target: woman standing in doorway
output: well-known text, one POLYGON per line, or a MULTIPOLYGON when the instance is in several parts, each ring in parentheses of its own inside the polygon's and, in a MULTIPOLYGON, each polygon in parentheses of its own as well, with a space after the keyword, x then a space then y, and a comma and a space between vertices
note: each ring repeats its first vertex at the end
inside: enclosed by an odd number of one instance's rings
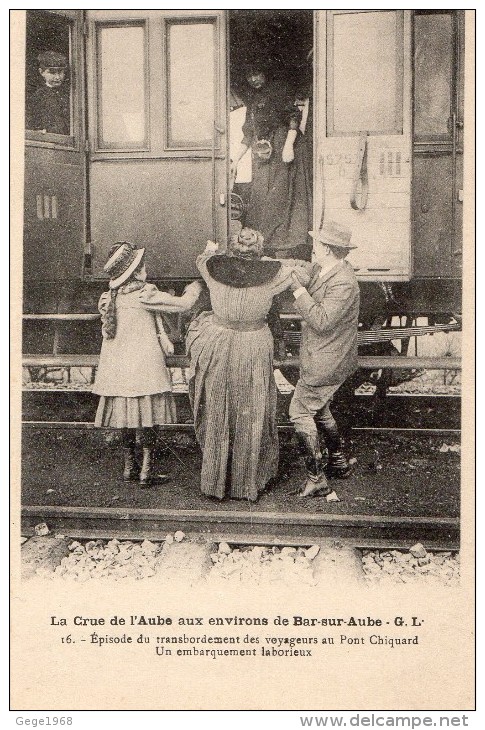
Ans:
MULTIPOLYGON (((265 72, 259 67, 248 68, 246 79, 251 91, 247 107, 246 120, 243 127, 244 137, 231 166, 231 177, 235 179, 238 163, 251 146, 253 157, 253 177, 251 193, 245 225, 261 231, 264 237, 266 251, 281 257, 286 256, 288 251, 306 245, 310 251, 308 231, 311 227, 312 211, 311 176, 306 168, 304 156, 295 154, 295 145, 300 135, 300 113, 295 104, 295 96, 288 84, 282 81, 269 81, 265 72)), ((303 258, 302 251, 292 251, 289 255, 303 258)))

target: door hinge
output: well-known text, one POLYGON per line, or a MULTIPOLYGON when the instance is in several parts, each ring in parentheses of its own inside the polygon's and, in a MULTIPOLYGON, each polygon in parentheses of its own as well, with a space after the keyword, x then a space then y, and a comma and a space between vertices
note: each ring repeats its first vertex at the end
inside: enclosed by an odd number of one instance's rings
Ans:
POLYGON ((87 21, 83 21, 82 26, 82 32, 84 36, 88 36, 89 32, 89 24, 87 21))
POLYGON ((84 142, 85 148, 85 152, 88 153, 90 152, 90 143, 89 139, 85 139, 85 144, 84 142))

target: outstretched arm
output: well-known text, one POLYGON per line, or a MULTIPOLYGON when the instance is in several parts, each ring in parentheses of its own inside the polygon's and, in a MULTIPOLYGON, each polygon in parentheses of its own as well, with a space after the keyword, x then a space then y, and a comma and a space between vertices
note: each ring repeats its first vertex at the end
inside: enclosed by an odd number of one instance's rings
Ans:
POLYGON ((156 286, 151 284, 146 285, 140 292, 139 299, 145 309, 155 312, 180 313, 187 311, 193 307, 197 300, 202 290, 202 283, 194 281, 185 288, 184 292, 181 296, 177 296, 158 290, 156 286))
POLYGON ((317 332, 323 333, 332 329, 351 307, 355 297, 353 285, 346 283, 335 284, 327 289, 323 302, 317 302, 299 281, 300 286, 294 289, 295 302, 294 307, 302 316, 309 325, 317 332))
MULTIPOLYGON (((301 286, 301 280, 308 284, 310 280, 310 272, 305 265, 305 267, 300 267, 298 261, 296 265, 285 265, 288 263, 284 260, 281 260, 282 265, 278 273, 272 283, 273 296, 293 286, 294 282, 292 275, 296 270, 299 274, 299 286, 301 286)), ((309 262, 301 262, 306 264, 309 262)))
POLYGON ((266 257, 262 257, 262 260, 266 260, 271 261, 275 260, 282 264, 282 266, 293 267, 300 267, 304 269, 310 274, 315 265, 316 264, 305 260, 295 259, 289 259, 266 257))
POLYGON ((206 266, 208 259, 215 255, 220 253, 219 248, 219 244, 212 241, 208 241, 204 252, 197 257, 196 262, 197 267, 203 278, 207 282, 211 278, 207 270, 207 266, 206 266))

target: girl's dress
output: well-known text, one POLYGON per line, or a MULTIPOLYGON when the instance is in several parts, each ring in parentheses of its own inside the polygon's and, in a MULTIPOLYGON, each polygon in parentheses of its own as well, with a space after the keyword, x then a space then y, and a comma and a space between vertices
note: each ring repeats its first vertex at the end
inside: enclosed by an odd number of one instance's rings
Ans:
POLYGON ((299 130, 294 147, 295 159, 290 163, 283 162, 282 153, 289 129, 298 129, 300 118, 299 110, 294 106, 294 96, 283 82, 269 82, 253 93, 248 105, 246 121, 243 127, 243 144, 253 147, 253 179, 249 204, 244 225, 262 232, 265 240, 265 250, 282 251, 309 243, 308 232, 312 224, 312 203, 311 174, 306 157, 302 153, 302 136, 299 130), (254 152, 256 141, 266 139, 272 144, 272 153, 269 160, 262 159, 254 152))
MULTIPOLYGON (((157 314, 149 310, 149 305, 156 299, 159 311, 180 312, 188 310, 196 302, 201 286, 190 286, 180 298, 160 291, 152 284, 146 284, 141 288, 134 288, 131 282, 119 288, 116 303, 117 328, 115 337, 109 340, 104 337, 93 392, 101 396, 94 424, 99 427, 124 428, 140 428, 176 422, 176 412, 170 376, 159 340, 156 322, 157 314)), ((103 322, 110 298, 110 292, 103 292, 98 306, 103 322)))
POLYGON ((265 318, 269 311, 274 296, 290 286, 292 269, 282 266, 272 279, 258 286, 232 286, 215 281, 206 266, 211 255, 203 254, 197 258, 197 266, 209 288, 213 312, 204 312, 190 325, 187 335, 187 346, 191 359, 189 393, 193 407, 196 436, 203 452, 201 479, 201 491, 206 494, 222 499, 228 491, 233 498, 255 500, 270 479, 276 476, 278 463, 278 439, 276 423, 276 408, 277 390, 273 372, 273 339, 265 318))

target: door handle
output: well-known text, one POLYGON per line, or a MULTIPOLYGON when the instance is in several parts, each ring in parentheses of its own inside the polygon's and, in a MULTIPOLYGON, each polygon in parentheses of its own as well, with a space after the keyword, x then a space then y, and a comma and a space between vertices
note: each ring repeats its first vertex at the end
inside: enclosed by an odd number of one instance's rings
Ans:
POLYGON ((225 206, 226 201, 226 197, 224 193, 220 193, 219 198, 219 202, 221 206, 225 206))

